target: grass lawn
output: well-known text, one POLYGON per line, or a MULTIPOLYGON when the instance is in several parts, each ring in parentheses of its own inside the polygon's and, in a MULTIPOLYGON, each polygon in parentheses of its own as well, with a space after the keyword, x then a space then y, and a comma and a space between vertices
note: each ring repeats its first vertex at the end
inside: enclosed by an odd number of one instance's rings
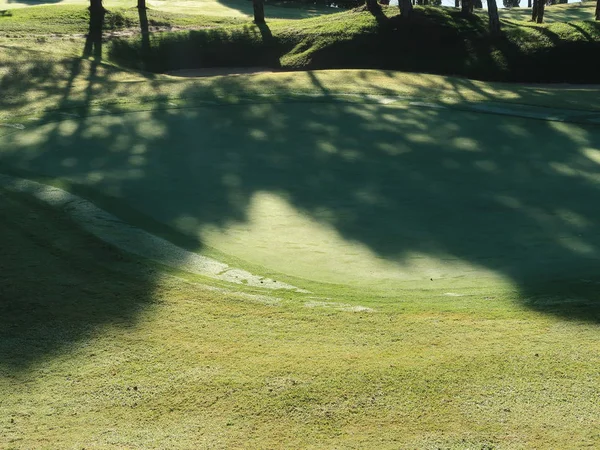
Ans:
POLYGON ((280 300, 213 290, 159 273, 86 235, 60 213, 30 199, 1 190, 0 203, 4 214, 0 226, 4 238, 0 284, 0 403, 3 414, 0 442, 4 448, 246 448, 250 447, 365 448, 581 448, 598 444, 598 323, 569 320, 531 310, 507 299, 470 297, 466 309, 432 294, 426 302, 403 296, 393 303, 377 305, 374 311, 350 312, 333 302, 321 303, 300 297, 280 300))
MULTIPOLYGON (((114 37, 88 45, 86 13, 75 4, 16 9, 0 40, 0 173, 37 180, 75 193, 125 221, 190 250, 309 291, 292 292, 233 285, 153 264, 105 243, 79 226, 68 203, 59 208, 0 184, 0 448, 436 448, 461 449, 520 448, 593 448, 600 445, 600 385, 599 214, 595 199, 600 187, 600 90, 593 86, 564 86, 494 83, 449 76, 368 69, 283 72, 186 78, 125 68, 113 58, 117 41, 135 50, 140 35, 114 37), (62 20, 41 22, 43 14, 62 20), (28 35, 25 27, 40 22, 28 35)), ((356 12, 304 20, 269 22, 274 37, 311 43, 308 53, 301 45, 285 53, 280 61, 307 61, 320 51, 319 43, 370 33, 373 18, 356 12)), ((208 27, 230 37, 243 30, 249 41, 263 31, 237 19, 149 11, 154 27, 208 27)), ((106 32, 129 32, 138 15, 135 10, 119 10, 106 32)), ((532 29, 538 37, 553 33, 573 38, 565 23, 532 29)), ((170 47, 184 32, 151 36, 151 45, 170 47)), ((138 53, 129 66, 142 62, 138 53)))

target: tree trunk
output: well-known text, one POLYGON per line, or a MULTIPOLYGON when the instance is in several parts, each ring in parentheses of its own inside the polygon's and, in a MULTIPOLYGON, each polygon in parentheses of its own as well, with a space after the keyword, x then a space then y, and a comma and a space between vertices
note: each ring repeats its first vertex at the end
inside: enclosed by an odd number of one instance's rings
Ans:
POLYGON ((412 15, 413 10, 413 6, 411 0, 399 0, 399 6, 401 13, 401 17, 407 19, 409 19, 412 15))
POLYGON ((528 8, 532 8, 532 0, 528 0, 528 8))
POLYGON ((104 6, 103 8, 102 0, 90 0, 90 5, 89 7, 90 11, 99 12, 105 11, 104 6))
POLYGON ((473 12, 473 0, 461 0, 462 8, 462 13, 465 15, 471 15, 473 12))
POLYGON ((254 18, 254 22, 258 24, 262 24, 265 23, 264 4, 264 0, 253 0, 254 18))
POLYGON ((366 0, 366 4, 367 10, 371 12, 375 12, 379 10, 380 9, 377 0, 366 0))
POLYGON ((138 0, 137 3, 137 8, 140 9, 147 9, 146 4, 146 0, 138 0))
POLYGON ((455 0, 455 8, 459 8, 460 6, 460 0, 455 0))
POLYGON ((483 8, 482 0, 471 0, 473 4, 474 8, 481 9, 483 8))
POLYGON ((498 10, 496 0, 487 0, 488 5, 489 25, 490 32, 492 35, 496 35, 500 34, 500 24, 498 10))
POLYGON ((533 0, 532 11, 532 16, 531 21, 535 22, 537 20, 537 16, 539 7, 539 0, 533 0))
POLYGON ((597 0, 597 3, 595 13, 595 20, 600 20, 600 0, 597 0))
POLYGON ((537 0, 538 2, 538 8, 537 13, 536 22, 541 24, 543 21, 545 5, 545 0, 537 0))

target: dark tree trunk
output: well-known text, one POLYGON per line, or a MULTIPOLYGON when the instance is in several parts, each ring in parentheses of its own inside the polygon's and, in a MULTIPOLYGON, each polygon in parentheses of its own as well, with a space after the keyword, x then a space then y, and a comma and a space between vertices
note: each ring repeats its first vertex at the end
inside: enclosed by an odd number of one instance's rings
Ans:
POLYGON ((600 20, 600 0, 597 0, 597 3, 595 13, 595 20, 600 20))
POLYGON ((487 0, 488 5, 489 25, 490 32, 492 35, 496 35, 500 34, 500 24, 498 10, 496 0, 487 0))
POLYGON ((482 0, 472 0, 474 8, 481 9, 483 8, 482 0))
POLYGON ((539 23, 543 23, 544 13, 545 8, 546 0, 533 0, 532 17, 531 21, 539 23))
POLYGON ((366 0, 366 6, 368 11, 375 13, 381 11, 381 8, 377 0, 366 0))
POLYGON ((102 3, 102 0, 90 0, 90 8, 89 6, 90 11, 92 11, 96 13, 100 12, 104 12, 105 10, 102 3))
POLYGON ((264 0, 253 0, 254 18, 254 22, 258 24, 264 24, 265 22, 264 5, 264 0))
POLYGON ((532 0, 528 0, 528 8, 532 8, 532 0))
POLYGON ((546 0, 534 0, 534 5, 535 17, 532 17, 532 21, 533 20, 538 23, 543 23, 544 13, 546 0), (536 2, 537 4, 537 9, 536 6, 536 2))
POLYGON ((460 0, 455 0, 455 7, 458 8, 460 7, 460 0))
POLYGON ((413 5, 411 1, 412 0, 399 0, 399 6, 401 13, 401 17, 407 19, 409 19, 412 15, 413 9, 413 5))
POLYGON ((147 9, 146 4, 146 0, 138 0, 137 3, 137 8, 140 9, 147 9))
POLYGON ((469 15, 473 13, 473 0, 461 0, 462 9, 462 13, 465 15, 469 15))
POLYGON ((141 36, 142 40, 142 53, 145 55, 149 54, 150 49, 149 30, 149 24, 147 16, 147 11, 145 5, 145 0, 141 0, 138 0, 138 15, 139 15, 141 36), (144 4, 143 8, 139 6, 142 1, 144 4))
POLYGON ((103 7, 101 1, 98 1, 97 4, 90 4, 90 14, 89 29, 84 46, 83 54, 84 58, 92 57, 94 62, 94 68, 102 59, 102 44, 103 24, 106 11, 103 7))

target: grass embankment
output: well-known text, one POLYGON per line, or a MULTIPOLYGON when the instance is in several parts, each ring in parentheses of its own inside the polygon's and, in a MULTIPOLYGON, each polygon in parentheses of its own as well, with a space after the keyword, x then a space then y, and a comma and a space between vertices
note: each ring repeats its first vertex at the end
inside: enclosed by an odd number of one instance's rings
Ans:
POLYGON ((351 312, 324 306, 211 291, 153 271, 86 234, 60 213, 26 197, 0 190, 2 249, 0 260, 0 397, 1 420, 0 445, 4 448, 273 448, 284 447, 309 448, 572 448, 593 447, 599 442, 597 325, 567 321, 506 304, 493 312, 452 312, 434 300, 413 310, 404 298, 405 308, 379 306, 375 311, 351 312))
POLYGON ((488 34, 486 19, 476 16, 466 19, 457 11, 447 8, 417 8, 413 22, 405 23, 392 16, 398 10, 394 8, 386 8, 386 14, 377 19, 367 12, 352 11, 299 21, 274 21, 260 28, 250 24, 242 26, 174 33, 154 34, 145 45, 139 38, 115 40, 108 50, 109 58, 126 66, 157 72, 165 72, 178 69, 218 66, 265 66, 288 69, 375 68, 459 75, 471 78, 493 80, 551 82, 598 82, 598 74, 590 60, 600 49, 600 24, 593 22, 558 23, 543 25, 505 20, 503 36, 496 39, 488 34))
MULTIPOLYGON (((211 16, 191 14, 179 14, 161 10, 147 10, 148 35, 140 35, 140 16, 135 8, 114 7, 105 17, 104 30, 106 42, 95 56, 133 69, 157 72, 213 67, 264 66, 281 69, 375 68, 457 75, 476 79, 542 82, 599 82, 598 74, 591 61, 600 48, 600 23, 589 21, 558 22, 540 25, 511 19, 520 15, 511 11, 503 21, 503 35, 497 39, 488 34, 486 16, 476 15, 468 19, 452 8, 416 8, 414 20, 409 24, 398 20, 396 7, 384 8, 384 14, 377 18, 366 12, 349 11, 301 20, 270 19, 267 26, 258 27, 243 17, 211 16)), ((73 46, 73 40, 89 31, 88 12, 79 5, 61 5, 10 10, 0 18, 0 38, 11 39, 11 46, 28 39, 62 41, 56 45, 73 46)), ((587 11, 589 7, 560 5, 556 10, 556 18, 569 17, 567 12, 577 10, 575 17, 584 17, 580 11, 587 11)), ((295 8, 272 7, 272 17, 290 17, 295 8), (290 11, 288 15, 277 13, 290 11)), ((553 17, 554 7, 548 7, 547 16, 553 17)), ((294 17, 304 17, 299 12, 294 17)))

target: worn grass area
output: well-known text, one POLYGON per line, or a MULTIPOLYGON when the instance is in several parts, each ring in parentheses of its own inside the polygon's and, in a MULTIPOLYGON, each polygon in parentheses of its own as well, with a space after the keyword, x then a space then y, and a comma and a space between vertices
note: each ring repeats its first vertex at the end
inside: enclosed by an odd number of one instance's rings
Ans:
MULTIPOLYGON (((393 307, 379 306, 376 311, 349 312, 300 298, 283 301, 214 291, 157 273, 89 237, 61 214, 27 198, 1 191, 3 251, 0 257, 0 407, 2 411, 0 445, 4 448, 189 448, 195 447, 410 448, 591 448, 599 443, 597 324, 563 320, 500 301, 492 310, 455 311, 447 301, 414 302, 409 296, 393 307)), ((490 302, 473 297, 472 303, 490 302)))

